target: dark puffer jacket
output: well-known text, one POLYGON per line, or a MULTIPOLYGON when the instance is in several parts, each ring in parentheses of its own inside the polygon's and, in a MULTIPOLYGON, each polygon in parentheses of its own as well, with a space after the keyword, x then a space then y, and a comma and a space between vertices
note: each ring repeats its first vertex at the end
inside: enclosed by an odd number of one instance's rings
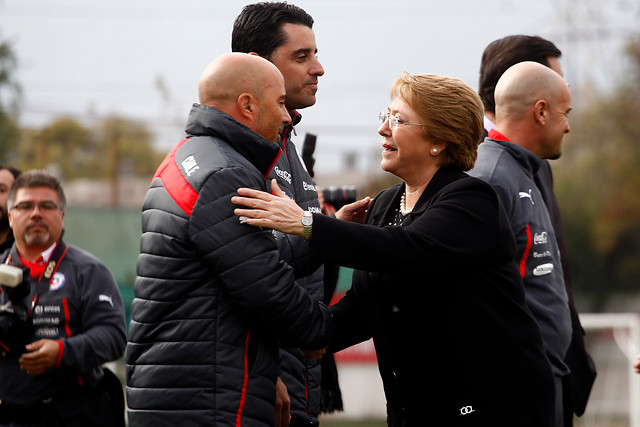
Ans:
POLYGON ((280 149, 228 115, 212 108, 194 104, 186 130, 191 136, 178 144, 162 163, 154 177, 143 206, 141 247, 126 357, 128 413, 131 426, 221 425, 270 426, 274 424, 275 381, 278 375, 278 339, 296 346, 316 347, 325 345, 333 329, 328 309, 312 299, 303 289, 293 284, 293 270, 280 257, 273 234, 242 223, 233 213, 234 206, 230 200, 240 186, 266 190, 266 179, 280 149))

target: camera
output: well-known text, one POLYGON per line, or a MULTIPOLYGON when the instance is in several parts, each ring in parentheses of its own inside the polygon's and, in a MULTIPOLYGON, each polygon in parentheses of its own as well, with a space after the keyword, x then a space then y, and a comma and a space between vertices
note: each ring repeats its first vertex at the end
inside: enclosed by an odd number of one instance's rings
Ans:
POLYGON ((31 339, 33 325, 30 310, 28 303, 28 297, 30 293, 30 281, 28 271, 29 270, 6 264, 0 264, 0 285, 2 285, 2 292, 7 294, 6 302, 0 306, 0 356, 3 358, 10 354, 21 354, 25 346, 31 339))
POLYGON ((333 206, 337 210, 344 206, 344 205, 352 203, 356 201, 356 190, 355 186, 333 186, 323 189, 322 191, 325 203, 333 206))
MULTIPOLYGON (((322 190, 322 194, 324 199, 324 203, 338 210, 345 205, 356 201, 356 190, 355 186, 333 186, 322 190)), ((313 179, 314 175, 314 167, 315 161, 313 154, 315 150, 317 137, 313 134, 307 134, 306 133, 301 157, 308 172, 313 179)))

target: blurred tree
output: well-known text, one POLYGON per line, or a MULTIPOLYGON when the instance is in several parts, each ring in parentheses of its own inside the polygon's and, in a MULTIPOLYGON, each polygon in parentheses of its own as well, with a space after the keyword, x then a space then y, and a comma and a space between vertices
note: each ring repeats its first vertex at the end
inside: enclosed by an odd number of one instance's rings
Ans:
POLYGON ((17 60, 10 44, 6 41, 0 40, 0 162, 7 163, 12 163, 15 159, 14 153, 19 141, 19 130, 17 124, 17 117, 21 96, 21 88, 14 78, 17 65, 17 60))
POLYGON ((90 176, 94 171, 93 159, 96 155, 97 148, 95 143, 92 139, 90 131, 73 118, 58 118, 41 130, 23 129, 22 134, 22 139, 19 151, 19 167, 24 170, 36 168, 42 169, 55 165, 65 179, 70 179, 90 176))
POLYGON ((123 167, 131 170, 127 172, 140 177, 151 177, 166 154, 157 152, 152 146, 153 135, 146 125, 115 116, 106 119, 99 124, 97 131, 101 153, 100 158, 103 165, 101 169, 104 178, 110 176, 113 171, 123 172, 123 167), (105 163, 104 159, 111 159, 105 163))
POLYGON ((628 46, 627 50, 630 61, 630 70, 626 78, 609 96, 603 97, 578 111, 571 118, 572 132, 567 135, 562 159, 553 163, 558 198, 562 208, 572 275, 576 289, 590 292, 598 303, 592 310, 601 310, 613 291, 640 290, 640 202, 640 39, 635 39, 628 46))
POLYGON ((90 131, 77 121, 70 118, 60 118, 42 130, 38 140, 39 160, 42 168, 46 166, 46 162, 53 160, 57 165, 62 175, 66 179, 91 176, 93 169, 92 161, 97 151, 96 143, 92 142, 90 131))
POLYGON ((22 143, 20 147, 20 162, 18 166, 23 169, 57 167, 65 180, 80 178, 107 179, 117 179, 119 175, 124 174, 128 176, 151 177, 164 155, 155 151, 152 146, 152 135, 147 126, 113 116, 100 121, 94 128, 87 128, 74 118, 58 118, 40 130, 26 129, 22 130, 22 143))

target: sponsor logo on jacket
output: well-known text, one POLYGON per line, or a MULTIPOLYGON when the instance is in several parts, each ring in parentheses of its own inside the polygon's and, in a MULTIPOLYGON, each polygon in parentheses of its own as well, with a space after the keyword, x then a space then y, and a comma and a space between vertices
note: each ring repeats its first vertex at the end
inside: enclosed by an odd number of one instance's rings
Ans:
POLYGON ((540 244, 547 244, 548 242, 547 232, 542 232, 540 233, 536 233, 534 234, 533 243, 537 245, 540 244))
POLYGON ((471 414, 475 411, 473 407, 469 405, 470 406, 465 406, 461 408, 460 409, 460 415, 467 415, 471 414))
POLYGON ((316 192, 316 189, 314 184, 308 184, 307 182, 303 181, 303 189, 306 191, 311 191, 316 192))
POLYGON ((533 251, 533 258, 540 258, 547 257, 551 257, 551 251, 547 250, 548 251, 538 252, 533 251))
POLYGON ((524 191, 519 192, 519 196, 521 199, 524 198, 529 198, 532 204, 535 204, 532 197, 532 191, 533 190, 529 189, 529 192, 522 192, 524 191))
POLYGON ((63 287, 65 283, 66 279, 64 274, 60 272, 56 272, 53 276, 50 282, 50 286, 49 289, 53 291, 57 290, 63 287))
POLYGON ((189 155, 186 159, 182 161, 182 166, 187 176, 190 176, 198 170, 199 170, 199 167, 193 155, 189 155))
POLYGON ((274 170, 277 176, 278 176, 290 184, 291 184, 291 173, 285 170, 280 169, 278 166, 275 166, 274 170))
POLYGON ((534 268, 533 273, 534 276, 541 276, 549 274, 553 272, 554 268, 553 264, 551 263, 545 263, 547 264, 542 264, 534 268))
POLYGON ((99 297, 99 301, 104 302, 108 302, 112 307, 114 306, 113 301, 111 296, 103 294, 100 294, 99 297))
POLYGON ((36 326, 34 333, 37 338, 54 338, 60 336, 60 325, 62 324, 62 320, 61 316, 63 312, 62 306, 53 304, 51 305, 36 305, 34 308, 34 312, 33 325, 36 326))

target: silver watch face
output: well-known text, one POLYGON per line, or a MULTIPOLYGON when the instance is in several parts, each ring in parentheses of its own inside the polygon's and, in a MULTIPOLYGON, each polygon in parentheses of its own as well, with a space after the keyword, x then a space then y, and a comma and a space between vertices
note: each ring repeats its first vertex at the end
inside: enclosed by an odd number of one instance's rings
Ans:
POLYGON ((304 226, 308 226, 312 225, 313 221, 313 218, 310 212, 306 211, 305 211, 304 215, 301 221, 304 226))

